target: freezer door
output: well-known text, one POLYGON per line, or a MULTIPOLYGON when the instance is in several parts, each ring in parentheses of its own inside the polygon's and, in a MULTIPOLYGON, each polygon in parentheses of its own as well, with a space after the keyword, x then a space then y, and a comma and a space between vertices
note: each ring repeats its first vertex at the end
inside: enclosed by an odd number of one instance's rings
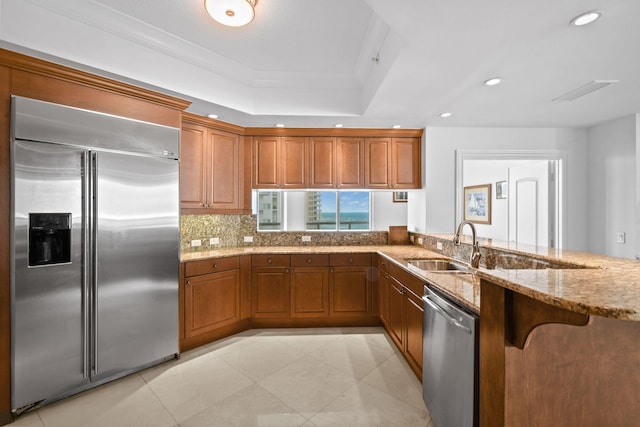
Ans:
POLYGON ((179 228, 178 162, 174 160, 104 152, 95 154, 96 181, 95 198, 96 223, 95 276, 97 289, 93 303, 95 311, 94 328, 94 379, 100 379, 140 367, 178 352, 178 298, 179 228))
POLYGON ((13 223, 12 242, 14 266, 12 280, 12 408, 16 409, 35 402, 52 397, 88 382, 85 352, 85 334, 83 304, 83 206, 86 183, 83 177, 86 154, 83 150, 42 143, 15 141, 12 147, 13 163, 13 223))

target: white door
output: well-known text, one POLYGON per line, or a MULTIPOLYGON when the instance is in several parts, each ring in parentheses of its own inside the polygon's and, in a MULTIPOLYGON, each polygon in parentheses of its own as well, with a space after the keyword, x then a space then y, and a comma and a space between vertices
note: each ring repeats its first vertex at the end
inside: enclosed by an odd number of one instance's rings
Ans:
POLYGON ((556 207, 556 185, 555 181, 556 161, 536 161, 525 165, 508 168, 508 212, 509 224, 508 231, 509 241, 518 243, 539 246, 555 247, 557 240, 555 233, 555 220, 557 216, 556 207))

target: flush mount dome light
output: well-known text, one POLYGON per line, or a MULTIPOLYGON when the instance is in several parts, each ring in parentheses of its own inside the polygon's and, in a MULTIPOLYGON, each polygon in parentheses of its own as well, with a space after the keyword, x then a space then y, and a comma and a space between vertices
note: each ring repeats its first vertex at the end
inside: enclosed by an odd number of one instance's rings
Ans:
POLYGON ((440 115, 440 117, 445 118, 451 117, 452 113, 450 112, 442 112, 440 115))
POLYGON ((495 78, 491 78, 485 81, 484 80, 484 85, 489 86, 494 86, 499 84, 502 82, 502 78, 498 77, 493 77, 495 78))
POLYGON ((590 11, 582 14, 578 16, 571 20, 571 24, 575 26, 581 26, 589 24, 593 22, 599 18, 602 14, 602 12, 597 10, 593 10, 595 11, 590 11))
POLYGON ((209 15, 218 22, 226 26, 237 27, 245 25, 249 23, 254 19, 255 13, 254 8, 257 0, 205 0, 205 7, 209 15))

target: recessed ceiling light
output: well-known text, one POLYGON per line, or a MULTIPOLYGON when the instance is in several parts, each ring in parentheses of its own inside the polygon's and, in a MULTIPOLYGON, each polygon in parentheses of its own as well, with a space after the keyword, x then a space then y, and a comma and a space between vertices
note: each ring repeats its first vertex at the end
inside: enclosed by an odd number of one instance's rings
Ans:
POLYGON ((570 21, 572 25, 577 26, 581 26, 589 24, 593 22, 599 18, 602 14, 602 12, 597 10, 593 10, 595 11, 590 11, 582 14, 576 17, 570 21))
POLYGON ((397 129, 401 128, 401 125, 397 124, 396 124, 392 126, 393 129, 397 129))
POLYGON ((335 124, 334 127, 337 128, 343 128, 344 126, 343 124, 339 123, 337 124, 335 124))
POLYGON ((285 125, 281 123, 278 123, 274 125, 276 126, 274 127, 283 128, 285 127, 285 125))
POLYGON ((208 117, 213 119, 217 119, 218 117, 218 115, 216 114, 211 113, 213 114, 208 114, 208 117))
POLYGON ((440 114, 440 117, 445 118, 451 117, 452 113, 450 112, 444 112, 440 114))
POLYGON ((494 86, 499 84, 502 82, 502 78, 498 77, 493 77, 495 78, 491 78, 485 81, 484 80, 484 85, 489 86, 494 86))

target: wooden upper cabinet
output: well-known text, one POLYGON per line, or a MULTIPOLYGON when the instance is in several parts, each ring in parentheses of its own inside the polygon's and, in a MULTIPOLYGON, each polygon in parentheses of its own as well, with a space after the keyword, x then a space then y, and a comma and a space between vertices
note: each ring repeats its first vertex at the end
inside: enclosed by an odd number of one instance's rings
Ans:
POLYGON ((342 130, 340 134, 332 130, 315 129, 293 129, 290 133, 307 136, 289 136, 281 131, 275 135, 269 135, 269 130, 264 129, 265 135, 253 134, 253 157, 252 178, 253 188, 266 189, 326 188, 341 189, 404 189, 421 188, 421 136, 419 131, 386 132, 382 130, 342 130))
POLYGON ((364 138, 344 137, 338 137, 336 140, 336 165, 335 169, 336 177, 335 181, 338 188, 364 188, 365 184, 365 151, 364 138))
POLYGON ((365 144, 365 151, 366 155, 365 162, 365 187, 375 189, 377 188, 384 189, 392 188, 390 176, 391 169, 390 165, 391 159, 391 138, 367 138, 365 144))
POLYGON ((421 187, 421 140, 418 138, 392 138, 391 151, 391 187, 395 189, 408 189, 421 187))
POLYGON ((180 156, 180 192, 181 208, 184 213, 240 213, 244 208, 245 201, 244 170, 244 157, 243 140, 239 135, 210 128, 199 123, 183 121, 181 133, 180 156))
POLYGON ((281 188, 285 189, 292 188, 303 188, 307 187, 307 138, 303 137, 282 137, 281 144, 281 169, 282 173, 281 182, 281 188))
POLYGON ((334 188, 336 184, 335 181, 336 155, 336 138, 332 137, 311 137, 309 140, 309 188, 334 188))
POLYGON ((421 188, 421 138, 367 138, 365 148, 366 155, 365 166, 365 184, 367 188, 378 189, 404 189, 421 188))
POLYGON ((205 194, 207 190, 206 179, 208 173, 207 158, 207 131, 205 127, 194 125, 184 124, 181 131, 180 154, 180 160, 179 171, 180 175, 179 188, 181 204, 181 208, 187 208, 198 209, 205 208, 207 202, 205 194))
POLYGON ((306 165, 307 149, 307 139, 303 137, 253 137, 253 188, 260 188, 264 189, 273 188, 305 188, 307 184, 307 169, 306 165))

